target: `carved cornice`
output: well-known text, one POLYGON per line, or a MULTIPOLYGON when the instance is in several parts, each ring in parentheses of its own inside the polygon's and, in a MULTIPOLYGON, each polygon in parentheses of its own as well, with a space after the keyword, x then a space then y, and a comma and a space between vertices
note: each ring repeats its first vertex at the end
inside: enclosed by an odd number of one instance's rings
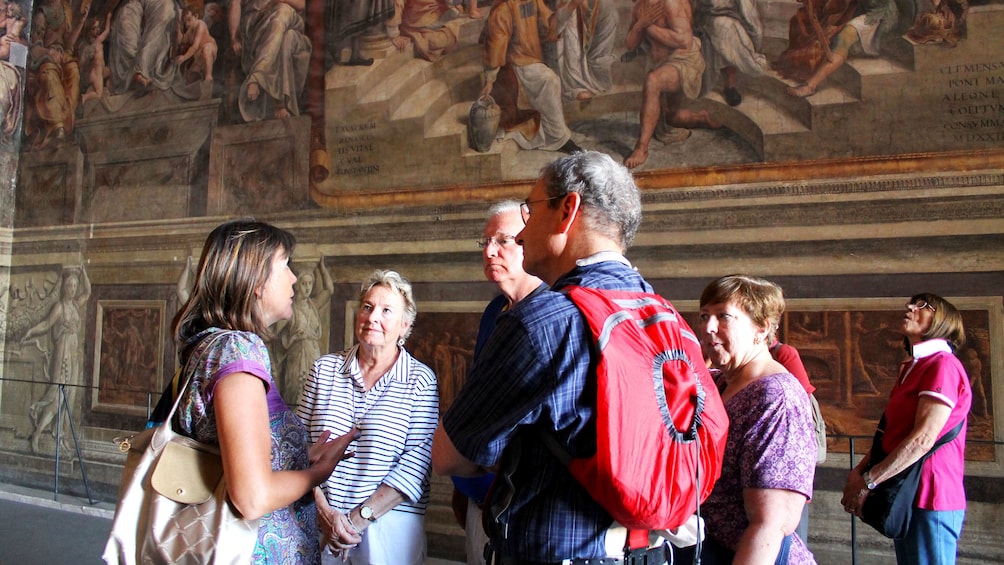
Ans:
MULTIPOLYGON (((1001 172, 1004 168, 1004 150, 993 150, 921 154, 845 159, 814 160, 780 164, 776 163, 692 168, 636 173, 636 179, 647 201, 668 201, 691 198, 691 189, 699 192, 709 189, 735 191, 752 196, 767 196, 773 193, 814 195, 829 191, 848 192, 882 191, 889 184, 925 188, 957 182, 950 177, 984 183, 1001 183, 1001 172), (985 171, 985 175, 970 176, 966 171, 985 171), (939 179, 947 174, 949 178, 939 179)), ((325 194, 312 187, 311 196, 318 205, 336 210, 369 209, 398 206, 427 206, 451 202, 489 202, 505 198, 523 198, 532 186, 533 180, 475 186, 467 185, 410 188, 382 191, 347 191, 337 194, 325 194)))

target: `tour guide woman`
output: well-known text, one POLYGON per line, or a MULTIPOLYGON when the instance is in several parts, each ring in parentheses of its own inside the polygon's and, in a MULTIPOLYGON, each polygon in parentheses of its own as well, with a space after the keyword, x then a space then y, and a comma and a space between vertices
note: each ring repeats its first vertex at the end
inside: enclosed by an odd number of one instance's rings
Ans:
POLYGON ((354 436, 355 429, 329 443, 327 434, 317 436, 317 443, 310 447, 307 431, 283 401, 271 373, 271 365, 264 338, 270 336, 269 327, 292 316, 293 284, 297 280, 287 265, 295 243, 292 234, 268 224, 241 219, 217 226, 206 240, 194 290, 174 320, 181 365, 186 367, 193 356, 200 361, 175 413, 175 429, 202 442, 219 445, 230 503, 246 518, 259 520, 258 538, 251 563, 315 565, 320 562, 318 531, 312 488, 326 479, 345 455, 345 449, 354 436))
POLYGON ((894 542, 898 564, 918 565, 955 563, 957 544, 967 506, 963 483, 966 422, 971 403, 970 384, 962 364, 954 354, 965 342, 962 317, 955 307, 940 296, 924 293, 913 296, 907 304, 902 327, 912 357, 902 364, 884 413, 886 422, 882 443, 882 450, 890 455, 872 467, 869 452, 849 474, 842 499, 845 510, 860 516, 861 508, 870 490, 908 467, 927 453, 941 436, 963 421, 963 426, 956 438, 941 447, 924 462, 913 514, 907 536, 894 542))

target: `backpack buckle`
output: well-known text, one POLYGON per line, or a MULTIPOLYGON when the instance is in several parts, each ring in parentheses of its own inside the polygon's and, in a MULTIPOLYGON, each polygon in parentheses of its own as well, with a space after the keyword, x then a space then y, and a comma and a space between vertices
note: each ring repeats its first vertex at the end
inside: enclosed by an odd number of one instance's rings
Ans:
POLYGON ((626 549, 623 561, 624 565, 665 565, 670 562, 666 544, 650 548, 626 549))

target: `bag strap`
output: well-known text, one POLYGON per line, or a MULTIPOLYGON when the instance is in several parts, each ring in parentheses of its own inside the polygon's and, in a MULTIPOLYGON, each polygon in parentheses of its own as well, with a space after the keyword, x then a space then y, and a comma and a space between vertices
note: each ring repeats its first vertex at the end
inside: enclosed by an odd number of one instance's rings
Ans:
MULTIPOLYGON (((170 426, 174 415, 180 404, 182 396, 182 392, 186 390, 194 377, 194 366, 191 359, 196 359, 196 365, 204 359, 210 349, 215 343, 220 338, 227 334, 236 333, 236 330, 221 330, 205 338, 201 341, 208 341, 198 356, 192 356, 186 364, 184 368, 184 372, 186 376, 183 386, 176 389, 177 391, 171 410, 166 416, 161 426, 170 426), (188 370, 189 367, 193 367, 193 370, 188 370)), ((174 381, 180 381, 181 368, 175 377, 174 381)))
MULTIPOLYGON (((964 419, 938 439, 928 452, 925 453, 915 464, 923 463, 928 458, 937 450, 942 446, 956 438, 961 431, 962 427, 966 420, 964 419)), ((872 452, 873 456, 877 447, 883 455, 881 459, 869 461, 869 468, 885 459, 888 455, 881 446, 881 442, 884 435, 884 429, 886 425, 886 419, 884 412, 881 418, 873 440, 872 452)))

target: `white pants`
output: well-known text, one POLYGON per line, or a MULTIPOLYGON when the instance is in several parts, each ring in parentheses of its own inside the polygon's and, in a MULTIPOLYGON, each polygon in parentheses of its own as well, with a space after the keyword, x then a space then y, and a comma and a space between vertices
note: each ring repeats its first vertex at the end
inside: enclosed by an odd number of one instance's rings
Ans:
POLYGON ((348 560, 342 560, 326 550, 323 552, 322 565, 423 565, 426 557, 426 538, 424 528, 424 516, 410 513, 392 510, 379 518, 376 522, 370 524, 363 533, 362 542, 355 548, 350 550, 348 560))
POLYGON ((467 560, 467 565, 487 565, 484 556, 484 549, 489 540, 482 523, 482 511, 472 499, 468 498, 468 503, 465 528, 466 536, 466 541, 465 545, 467 560))

